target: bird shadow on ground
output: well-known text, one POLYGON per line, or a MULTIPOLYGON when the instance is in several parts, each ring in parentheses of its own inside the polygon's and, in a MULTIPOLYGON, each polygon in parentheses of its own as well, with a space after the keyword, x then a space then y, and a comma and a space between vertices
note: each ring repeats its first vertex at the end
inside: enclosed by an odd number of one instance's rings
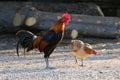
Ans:
MULTIPOLYGON (((66 52, 65 54, 57 55, 58 54, 60 53, 55 53, 56 55, 53 55, 50 60, 52 61, 59 60, 67 61, 68 60, 75 60, 74 57, 71 52, 66 52)), ((114 55, 95 55, 97 56, 92 55, 88 57, 87 56, 86 61, 90 61, 101 60, 108 60, 118 58, 118 56, 114 55)), ((78 60, 82 60, 78 57, 77 58, 78 60)))
POLYGON ((109 56, 105 56, 101 55, 103 56, 93 56, 95 57, 91 56, 89 57, 85 60, 90 60, 88 61, 95 60, 107 60, 117 58, 117 56, 111 56, 107 55, 109 56))
POLYGON ((48 69, 44 68, 38 69, 39 68, 31 69, 16 69, 18 68, 11 70, 7 69, 7 70, 0 71, 0 74, 10 74, 8 73, 13 74, 17 73, 15 74, 20 73, 34 73, 46 71, 44 72, 48 71, 53 70, 55 69, 48 69))

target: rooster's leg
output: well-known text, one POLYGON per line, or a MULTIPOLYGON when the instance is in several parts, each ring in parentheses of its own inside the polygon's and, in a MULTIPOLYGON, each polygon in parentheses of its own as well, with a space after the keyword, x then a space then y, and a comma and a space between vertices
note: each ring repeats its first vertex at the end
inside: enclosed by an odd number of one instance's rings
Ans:
POLYGON ((45 58, 46 65, 46 69, 49 68, 49 63, 48 58, 45 58))
POLYGON ((45 47, 44 53, 45 55, 44 56, 46 64, 46 69, 54 69, 54 68, 49 66, 49 60, 48 59, 51 53, 53 52, 54 48, 50 50, 48 50, 49 48, 48 46, 46 49, 45 47))
POLYGON ((25 47, 24 50, 24 57, 26 57, 25 52, 25 47))
POLYGON ((46 66, 45 70, 46 69, 56 69, 54 67, 50 67, 49 65, 49 61, 48 58, 45 58, 46 66))

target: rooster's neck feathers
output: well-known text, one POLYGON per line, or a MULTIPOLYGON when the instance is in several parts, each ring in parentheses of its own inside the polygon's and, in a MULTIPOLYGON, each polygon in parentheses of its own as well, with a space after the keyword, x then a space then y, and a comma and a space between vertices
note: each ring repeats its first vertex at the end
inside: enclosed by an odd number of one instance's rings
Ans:
POLYGON ((65 25, 60 18, 50 29, 51 30, 53 30, 57 33, 62 32, 60 31, 64 31, 65 25))

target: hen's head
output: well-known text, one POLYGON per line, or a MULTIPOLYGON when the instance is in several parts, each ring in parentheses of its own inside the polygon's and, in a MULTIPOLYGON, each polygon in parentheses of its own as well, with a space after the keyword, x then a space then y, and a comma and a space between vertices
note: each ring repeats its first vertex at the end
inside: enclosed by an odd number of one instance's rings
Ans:
POLYGON ((63 13, 62 16, 62 22, 66 24, 68 24, 70 19, 70 15, 67 13, 63 13))
POLYGON ((73 52, 75 52, 79 51, 79 50, 82 46, 83 45, 84 45, 83 41, 79 40, 71 40, 70 47, 73 52))
POLYGON ((78 40, 71 40, 71 42, 70 47, 73 52, 76 52, 82 50, 80 49, 84 50, 87 54, 92 54, 97 55, 97 51, 93 49, 91 45, 87 43, 82 42, 84 41, 78 40))

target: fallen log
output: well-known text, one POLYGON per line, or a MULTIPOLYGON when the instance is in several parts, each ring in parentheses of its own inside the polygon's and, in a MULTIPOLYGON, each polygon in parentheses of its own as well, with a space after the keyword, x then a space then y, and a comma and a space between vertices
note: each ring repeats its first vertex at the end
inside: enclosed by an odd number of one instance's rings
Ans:
MULTIPOLYGON (((10 11, 9 9, 5 10, 5 7, 3 11, 1 8, 1 12, 0 15, 4 15, 2 16, 0 16, 0 33, 16 33, 18 30, 23 29, 29 30, 33 32, 39 32, 43 33, 47 31, 58 19, 59 15, 60 17, 62 13, 61 13, 43 12, 38 10, 31 6, 27 6, 21 7, 18 9, 14 6, 15 7, 10 8, 10 11)), ((83 36, 88 36, 104 38, 115 38, 120 36, 120 28, 116 24, 120 22, 120 19, 116 17, 103 17, 93 16, 89 16, 74 14, 70 14, 71 16, 71 20, 70 24, 66 26, 65 34, 65 38, 75 38, 83 36)), ((17 7, 19 7, 18 5, 17 7)))
POLYGON ((84 23, 79 23, 75 22, 77 23, 71 23, 69 30, 73 31, 71 30, 76 29, 77 32, 78 30, 78 36, 86 36, 93 37, 108 38, 118 38, 120 35, 120 33, 116 32, 118 31, 118 27, 116 26, 106 25, 98 24, 84 23))
MULTIPOLYGON (((16 31, 20 29, 17 27, 14 28, 14 26, 18 26, 22 24, 24 22, 24 18, 26 17, 29 11, 29 9, 25 8, 25 6, 35 6, 38 10, 50 12, 66 12, 78 14, 93 15, 102 16, 104 15, 101 11, 99 7, 100 6, 95 5, 97 4, 89 3, 73 3, 69 4, 63 3, 55 4, 57 3, 46 3, 30 2, 12 2, 8 1, 10 2, 0 2, 0 8, 1 6, 0 11, 0 34, 10 34, 8 33, 12 34, 16 32, 16 31), (25 16, 23 15, 19 15, 19 11, 22 7, 21 14, 26 14, 25 16), (13 23, 13 19, 16 14, 19 17, 15 19, 14 18, 14 22, 13 23), (23 17, 25 17, 21 19, 21 16, 23 17), (17 13, 18 11, 18 15, 17 13), (24 10, 23 8, 24 7, 24 10)), ((27 25, 29 26, 33 25, 32 23, 31 25, 27 25)), ((36 21, 34 18, 34 22, 36 21)), ((55 18, 57 17, 55 16, 54 16, 55 18)), ((29 21, 26 22, 29 23, 29 21)), ((30 14, 32 13, 31 11, 30 14)), ((30 21, 31 23, 31 20, 30 21)))
MULTIPOLYGON (((91 16, 79 15, 71 14, 71 20, 70 24, 66 27, 65 33, 65 37, 68 38, 76 38, 82 36, 90 36, 94 37, 109 38, 116 38, 116 37, 120 36, 119 30, 119 26, 116 25, 120 20, 119 18, 109 17, 105 17, 91 16), (76 33, 73 32, 77 31, 76 32, 76 33)), ((30 6, 29 8, 30 8, 29 14, 23 19, 22 17, 21 19, 25 20, 21 22, 25 22, 24 23, 20 25, 25 25, 25 26, 21 28, 32 30, 42 31, 40 30, 46 31, 57 21, 57 17, 58 17, 62 14, 60 13, 54 13, 46 12, 36 11, 32 11, 32 10, 30 6), (31 17, 35 18, 36 21, 32 20, 27 24, 25 23, 27 19, 28 21, 30 17, 31 17), (30 26, 29 25, 29 24, 34 24, 30 26), (32 16, 30 13, 33 12, 32 13, 32 16), (30 14, 30 16, 28 15, 30 14)), ((24 16, 27 14, 21 14, 24 15, 24 16)), ((21 12, 23 10, 19 11, 21 12)), ((22 13, 18 13, 20 14, 22 13)), ((16 15, 15 17, 17 17, 16 15)))

